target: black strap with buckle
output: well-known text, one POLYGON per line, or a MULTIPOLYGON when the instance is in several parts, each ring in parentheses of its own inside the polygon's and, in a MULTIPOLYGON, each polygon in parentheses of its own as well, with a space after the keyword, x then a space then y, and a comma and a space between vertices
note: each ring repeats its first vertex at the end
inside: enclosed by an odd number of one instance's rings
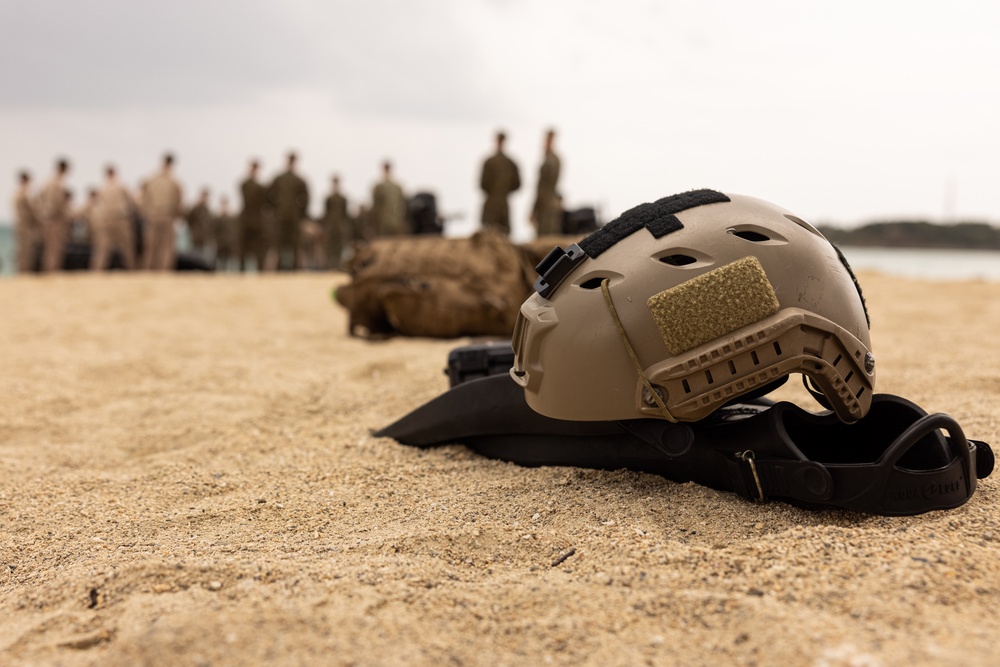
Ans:
POLYGON ((484 455, 528 466, 561 465, 613 470, 627 469, 657 474, 678 482, 692 481, 760 502, 774 498, 810 507, 835 507, 888 516, 909 515, 958 507, 973 497, 978 479, 986 478, 993 470, 993 452, 987 443, 967 439, 956 421, 945 414, 929 414, 908 400, 888 394, 875 394, 869 415, 853 424, 844 424, 831 412, 814 414, 788 402, 774 404, 762 399, 720 409, 708 419, 690 423, 673 423, 653 418, 607 422, 560 421, 539 415, 528 407, 521 388, 505 374, 474 379, 457 385, 374 435, 422 447, 461 443, 484 455))

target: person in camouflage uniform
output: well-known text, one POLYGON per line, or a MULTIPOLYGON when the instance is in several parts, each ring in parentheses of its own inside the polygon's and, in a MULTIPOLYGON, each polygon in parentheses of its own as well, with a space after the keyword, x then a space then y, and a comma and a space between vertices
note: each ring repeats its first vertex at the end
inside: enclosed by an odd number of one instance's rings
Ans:
POLYGON ((562 226, 562 210, 561 201, 557 189, 561 166, 560 159, 553 149, 555 136, 555 131, 550 129, 545 135, 543 160, 540 167, 535 201, 532 209, 531 220, 535 227, 538 236, 555 235, 563 233, 562 226))
POLYGON ((265 224, 266 209, 268 205, 268 195, 267 188, 257 180, 259 165, 258 161, 251 161, 247 178, 241 183, 240 188, 243 204, 238 219, 238 242, 239 270, 245 271, 249 256, 255 257, 257 271, 263 271, 268 251, 268 242, 265 224))
POLYGON ((188 212, 186 218, 189 230, 191 245, 194 252, 203 257, 205 256, 208 242, 212 235, 212 215, 208 207, 210 192, 208 188, 202 188, 197 202, 188 212))
POLYGON ((277 269, 296 270, 301 267, 300 246, 300 224, 307 216, 309 200, 309 193, 307 184, 295 171, 298 156, 293 152, 287 155, 287 169, 273 180, 268 190, 268 201, 273 209, 276 228, 275 249, 277 256, 277 269))
POLYGON ((521 187, 518 166, 503 151, 506 135, 502 132, 498 132, 495 137, 496 152, 484 162, 479 185, 486 196, 483 206, 481 221, 484 229, 491 229, 509 236, 510 230, 510 219, 508 201, 508 195, 521 187))
POLYGON ((105 170, 106 177, 105 184, 97 193, 97 199, 89 214, 93 244, 90 262, 90 271, 106 270, 109 266, 112 252, 117 249, 121 256, 124 269, 131 270, 136 268, 136 246, 135 235, 131 216, 136 207, 132 196, 124 185, 118 180, 114 166, 108 165, 105 170))
POLYGON ((144 264, 147 269, 161 271, 172 269, 176 261, 174 227, 175 219, 180 216, 183 198, 182 188, 172 175, 174 156, 168 153, 164 157, 161 171, 146 181, 142 186, 141 208, 147 221, 147 227, 144 264))
POLYGON ((43 273, 60 270, 63 266, 65 247, 69 240, 70 226, 70 198, 65 184, 65 180, 69 170, 69 162, 64 159, 58 159, 54 174, 39 193, 36 208, 39 216, 43 247, 42 266, 43 273))
POLYGON ((13 202, 15 230, 17 247, 17 272, 24 274, 34 270, 35 260, 41 239, 40 226, 30 194, 31 175, 26 171, 21 171, 18 175, 18 187, 13 202))
POLYGON ((342 252, 345 244, 350 238, 350 221, 348 217, 348 203, 346 197, 340 192, 340 178, 335 175, 332 179, 332 192, 326 199, 323 221, 326 262, 328 269, 336 270, 340 268, 342 252))
POLYGON ((401 187, 392 180, 392 163, 386 160, 383 164, 383 179, 373 187, 372 206, 369 216, 371 223, 373 236, 379 237, 403 235, 409 233, 407 218, 407 203, 401 187))
POLYGON ((219 213, 214 219, 212 227, 214 235, 216 269, 222 271, 229 271, 231 260, 236 256, 239 235, 238 222, 231 214, 229 208, 229 198, 223 195, 220 199, 219 213))

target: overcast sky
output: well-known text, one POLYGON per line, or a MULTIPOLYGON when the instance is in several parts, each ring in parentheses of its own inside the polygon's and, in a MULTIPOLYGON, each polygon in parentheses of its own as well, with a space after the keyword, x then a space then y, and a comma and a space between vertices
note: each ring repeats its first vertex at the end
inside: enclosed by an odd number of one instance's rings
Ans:
POLYGON ((190 199, 202 185, 233 197, 249 156, 261 158, 268 179, 280 170, 286 150, 296 148, 319 214, 331 174, 339 172, 353 204, 368 199, 382 159, 392 158, 404 189, 433 189, 444 212, 465 212, 468 228, 479 216, 478 172, 499 127, 509 134, 508 151, 520 165, 524 187, 512 201, 519 236, 524 236, 546 127, 556 126, 563 167, 562 191, 568 206, 599 205, 607 219, 638 203, 699 186, 752 195, 778 203, 814 223, 852 224, 883 218, 978 219, 1000 224, 1000 4, 994 1, 850 0, 665 1, 499 0, 344 1, 180 0, 153 3, 134 0, 3 0, 0 13, 0 195, 9 203, 17 170, 25 166, 43 182, 58 154, 71 157, 75 192, 98 182, 102 165, 113 161, 131 184, 152 173, 165 148, 178 154, 177 172, 190 199))

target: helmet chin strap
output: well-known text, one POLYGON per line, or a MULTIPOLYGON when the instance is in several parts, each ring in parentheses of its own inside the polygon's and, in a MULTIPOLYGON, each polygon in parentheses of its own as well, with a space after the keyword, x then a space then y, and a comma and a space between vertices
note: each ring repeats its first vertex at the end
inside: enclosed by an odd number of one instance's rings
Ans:
POLYGON ((814 399, 823 407, 828 410, 833 410, 832 406, 819 387, 817 387, 809 376, 803 374, 802 377, 803 384, 805 388, 814 399))
POLYGON ((523 389, 500 369, 483 377, 469 378, 374 435, 393 438, 404 444, 422 447, 462 443, 487 456, 534 467, 561 465, 610 470, 627 469, 656 474, 678 482, 695 482, 757 501, 774 498, 811 507, 836 507, 889 516, 899 516, 958 507, 971 498, 979 480, 990 475, 996 461, 988 444, 967 439, 959 425, 945 414, 928 414, 917 405, 894 395, 874 395, 870 414, 853 424, 845 424, 832 412, 814 414, 790 403, 758 403, 724 408, 713 418, 687 423, 672 423, 656 417, 610 421, 571 421, 545 417, 528 407, 523 389))
POLYGON ((626 333, 618 315, 609 291, 609 278, 604 278, 601 282, 601 289, 605 302, 631 360, 645 388, 662 413, 664 418, 669 421, 674 421, 658 392, 652 386, 629 341, 626 333))

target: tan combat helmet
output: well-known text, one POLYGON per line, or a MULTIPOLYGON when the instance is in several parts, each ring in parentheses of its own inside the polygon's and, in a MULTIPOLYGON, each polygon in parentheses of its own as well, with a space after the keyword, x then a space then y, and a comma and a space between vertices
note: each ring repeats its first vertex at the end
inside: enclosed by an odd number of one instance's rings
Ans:
POLYGON ((535 292, 522 306, 512 339, 516 357, 510 374, 523 388, 530 408, 547 417, 581 422, 657 417, 674 422, 699 420, 738 396, 760 395, 792 373, 802 373, 813 383, 842 422, 861 420, 871 405, 875 377, 867 311, 857 282, 840 252, 812 226, 779 207, 750 197, 699 189, 635 207, 568 249, 556 248, 539 264, 535 292))

